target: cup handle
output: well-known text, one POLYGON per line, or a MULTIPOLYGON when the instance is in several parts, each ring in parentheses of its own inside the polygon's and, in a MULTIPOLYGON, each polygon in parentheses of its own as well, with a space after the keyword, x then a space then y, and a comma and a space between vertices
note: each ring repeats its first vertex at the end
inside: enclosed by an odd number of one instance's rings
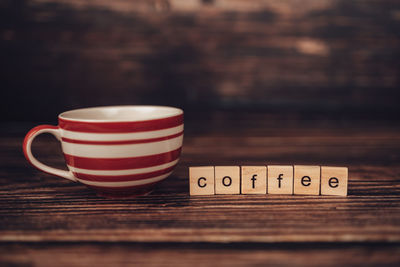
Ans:
POLYGON ((61 141, 60 129, 56 126, 48 125, 41 125, 36 127, 35 127, 29 131, 26 135, 24 139, 23 146, 23 150, 25 157, 31 165, 44 172, 49 174, 54 175, 74 181, 77 181, 71 171, 67 171, 51 167, 44 164, 38 161, 33 155, 31 151, 31 145, 35 137, 43 133, 49 133, 55 136, 57 140, 61 141))

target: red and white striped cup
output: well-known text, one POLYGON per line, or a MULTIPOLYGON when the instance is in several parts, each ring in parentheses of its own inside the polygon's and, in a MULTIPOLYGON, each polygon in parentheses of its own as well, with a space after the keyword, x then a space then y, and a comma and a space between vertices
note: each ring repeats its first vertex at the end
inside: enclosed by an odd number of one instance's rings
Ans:
POLYGON ((96 190, 99 195, 110 197, 123 197, 147 194, 153 189, 154 185, 169 176, 178 162, 181 150, 183 138, 183 111, 179 108, 159 106, 109 106, 80 109, 64 112, 58 116, 59 126, 44 125, 38 126, 29 131, 24 139, 23 148, 26 159, 35 167, 44 172, 74 181, 78 181, 96 190), (61 142, 62 148, 69 171, 62 170, 50 167, 40 162, 32 155, 31 148, 32 142, 36 136, 43 133, 51 133, 61 142))

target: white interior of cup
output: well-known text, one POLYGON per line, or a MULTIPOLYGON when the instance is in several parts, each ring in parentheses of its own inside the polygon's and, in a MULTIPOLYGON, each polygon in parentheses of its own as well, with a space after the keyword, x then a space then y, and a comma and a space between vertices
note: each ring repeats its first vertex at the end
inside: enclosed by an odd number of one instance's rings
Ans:
POLYGON ((140 121, 157 119, 166 118, 182 114, 183 112, 181 109, 173 107, 163 106, 139 106, 115 106, 97 107, 78 109, 64 112, 59 115, 60 118, 67 120, 79 121, 108 122, 140 121))

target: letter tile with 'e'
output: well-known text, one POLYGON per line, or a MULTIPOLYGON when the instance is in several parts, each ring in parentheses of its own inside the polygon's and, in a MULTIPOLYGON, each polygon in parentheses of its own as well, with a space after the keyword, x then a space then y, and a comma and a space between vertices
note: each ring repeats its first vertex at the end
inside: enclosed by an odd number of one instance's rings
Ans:
POLYGON ((348 184, 348 167, 335 167, 321 166, 321 195, 328 195, 347 196, 348 184))
POLYGON ((294 165, 294 194, 307 195, 320 195, 320 166, 314 166, 294 165))

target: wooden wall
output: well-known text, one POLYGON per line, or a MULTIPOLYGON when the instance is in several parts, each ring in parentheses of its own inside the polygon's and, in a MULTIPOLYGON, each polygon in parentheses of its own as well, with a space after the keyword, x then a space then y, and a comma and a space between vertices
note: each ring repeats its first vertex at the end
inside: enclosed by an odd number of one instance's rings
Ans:
POLYGON ((335 0, 273 0, 269 1, 227 0, 136 0, 132 1, 120 0, 8 0, 0 2, 0 74, 3 120, 53 120, 58 112, 79 107, 118 104, 160 104, 181 106, 187 110, 252 109, 273 112, 313 112, 327 114, 360 114, 396 118, 400 110, 398 103, 400 96, 400 1, 370 0, 361 1, 335 0))

